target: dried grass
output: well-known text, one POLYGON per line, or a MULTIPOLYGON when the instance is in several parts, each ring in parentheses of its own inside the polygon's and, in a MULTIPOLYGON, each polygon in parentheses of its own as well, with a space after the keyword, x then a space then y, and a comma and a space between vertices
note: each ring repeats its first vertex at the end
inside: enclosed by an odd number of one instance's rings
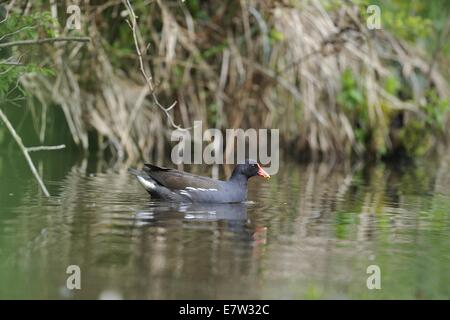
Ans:
MULTIPOLYGON (((150 1, 136 9, 142 33, 138 35, 141 47, 149 42, 149 50, 145 61, 152 72, 158 97, 169 104, 176 99, 179 104, 170 111, 171 116, 185 127, 190 127, 194 120, 204 120, 204 127, 233 128, 279 128, 284 145, 292 151, 308 151, 313 156, 346 156, 353 152, 361 153, 365 151, 355 140, 355 123, 337 102, 336 97, 341 90, 341 74, 348 69, 359 75, 368 104, 369 126, 381 139, 375 142, 390 147, 390 114, 401 112, 421 118, 423 114, 419 103, 423 96, 419 93, 412 101, 403 101, 385 91, 380 84, 380 78, 389 76, 392 71, 388 66, 394 62, 399 64, 402 76, 411 87, 417 85, 418 74, 427 74, 430 66, 415 49, 403 43, 384 30, 368 31, 360 17, 356 6, 344 5, 336 12, 327 12, 320 1, 311 1, 292 6, 280 1, 242 1, 217 2, 208 20, 194 19, 186 8, 177 1, 150 1), (276 42, 269 36, 272 29, 281 32, 284 38, 276 42)), ((56 79, 30 74, 22 78, 22 85, 36 96, 42 105, 55 104, 61 106, 75 142, 85 150, 89 148, 88 130, 94 130, 101 138, 101 149, 110 149, 117 159, 133 162, 139 159, 161 161, 172 128, 165 116, 148 97, 151 92, 140 76, 136 56, 124 56, 119 67, 109 38, 118 38, 108 33, 108 28, 114 23, 130 32, 129 48, 133 48, 131 33, 121 14, 126 9, 120 1, 109 1, 100 5, 93 5, 94 1, 86 1, 83 8, 89 19, 84 31, 93 40, 84 50, 79 44, 59 45, 56 50, 49 51, 49 60, 56 70, 56 79)), ((435 67, 429 74, 431 84, 442 98, 448 98, 448 84, 435 67)), ((205 5, 205 10, 213 6, 205 5)))

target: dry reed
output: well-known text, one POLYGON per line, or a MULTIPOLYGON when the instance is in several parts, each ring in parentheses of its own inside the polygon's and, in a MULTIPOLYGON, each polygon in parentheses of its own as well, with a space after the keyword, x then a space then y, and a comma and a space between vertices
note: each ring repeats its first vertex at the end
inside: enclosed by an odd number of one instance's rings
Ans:
MULTIPOLYGON (((98 134, 101 150, 109 149, 118 160, 131 162, 141 159, 162 162, 173 125, 178 122, 184 127, 191 127, 194 120, 204 120, 204 127, 231 128, 280 128, 281 138, 287 149, 298 153, 306 151, 313 156, 344 157, 354 153, 361 154, 382 147, 392 149, 391 121, 396 114, 403 113, 406 119, 425 117, 420 103, 423 93, 405 101, 386 91, 379 80, 394 75, 393 63, 398 64, 402 79, 412 88, 416 87, 419 75, 428 75, 431 84, 442 99, 448 98, 448 84, 437 68, 431 68, 416 48, 397 39, 385 30, 368 31, 357 6, 344 3, 338 10, 327 11, 319 0, 290 5, 283 1, 265 1, 241 0, 202 5, 210 14, 208 19, 195 18, 185 5, 177 1, 148 1, 135 6, 140 29, 135 40, 137 48, 147 48, 142 57, 145 69, 151 71, 156 88, 150 88, 142 79, 131 32, 126 22, 129 14, 123 1, 108 1, 99 5, 94 1, 84 1, 82 7, 84 17, 83 32, 93 40, 84 48, 79 44, 58 45, 56 50, 48 49, 47 63, 56 69, 55 79, 31 73, 21 78, 21 84, 45 106, 55 104, 62 108, 75 143, 87 151, 89 147, 88 131, 93 130, 98 134), (367 148, 357 141, 355 120, 336 99, 342 88, 341 76, 346 69, 358 75, 359 84, 367 101, 368 127, 374 138, 371 147, 367 148), (165 106, 176 100, 178 105, 167 110, 168 118, 149 97, 155 93, 165 106), (115 48, 116 44, 127 49, 123 52, 115 48)), ((27 6, 17 6, 16 13, 25 7, 28 11, 45 10, 45 6, 28 2, 27 6)), ((71 32, 58 26, 58 33, 65 36, 71 32)))

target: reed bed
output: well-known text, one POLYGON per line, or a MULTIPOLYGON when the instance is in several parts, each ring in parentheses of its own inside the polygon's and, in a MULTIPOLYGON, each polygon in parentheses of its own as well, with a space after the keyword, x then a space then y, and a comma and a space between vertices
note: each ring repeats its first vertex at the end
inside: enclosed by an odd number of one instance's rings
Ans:
MULTIPOLYGON (((83 1, 79 3, 83 16, 81 31, 64 30, 65 7, 73 1, 50 2, 17 0, 13 9, 16 14, 29 14, 34 11, 51 10, 56 22, 54 31, 61 35, 82 34, 92 38, 89 44, 70 43, 42 46, 46 56, 43 62, 55 70, 53 77, 31 72, 21 77, 21 84, 42 106, 41 114, 52 104, 62 108, 75 143, 85 150, 91 150, 94 142, 101 151, 109 152, 120 161, 133 162, 141 159, 159 162, 168 154, 170 134, 175 124, 186 128, 192 126, 194 120, 204 120, 203 128, 279 128, 282 147, 294 155, 331 159, 370 155, 378 157, 401 150, 415 152, 420 144, 425 152, 447 138, 448 111, 443 107, 438 121, 429 121, 433 101, 448 101, 448 83, 441 71, 420 48, 397 38, 386 30, 368 30, 363 7, 348 2, 332 7, 328 1, 256 1, 250 0, 216 1, 145 1, 132 3, 138 19, 137 39, 145 67, 152 76, 153 92, 141 74, 130 27, 126 22, 130 17, 125 1, 83 1), (165 107, 177 102, 176 106, 170 109, 168 119, 151 98, 154 93, 165 107), (394 78, 401 80, 401 90, 389 90, 385 84, 394 78), (434 94, 433 98, 426 94, 431 90, 434 94), (90 138, 91 131, 97 139, 90 138)), ((41 138, 45 137, 45 114, 40 118, 41 138)))

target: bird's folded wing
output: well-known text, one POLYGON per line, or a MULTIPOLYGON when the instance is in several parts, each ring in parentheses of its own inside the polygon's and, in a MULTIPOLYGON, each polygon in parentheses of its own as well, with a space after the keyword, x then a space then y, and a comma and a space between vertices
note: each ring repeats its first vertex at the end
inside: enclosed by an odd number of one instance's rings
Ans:
POLYGON ((174 190, 193 189, 217 189, 220 183, 219 181, 211 178, 194 175, 186 172, 179 171, 174 169, 170 169, 147 164, 146 163, 143 170, 153 179, 158 183, 170 189, 174 190))

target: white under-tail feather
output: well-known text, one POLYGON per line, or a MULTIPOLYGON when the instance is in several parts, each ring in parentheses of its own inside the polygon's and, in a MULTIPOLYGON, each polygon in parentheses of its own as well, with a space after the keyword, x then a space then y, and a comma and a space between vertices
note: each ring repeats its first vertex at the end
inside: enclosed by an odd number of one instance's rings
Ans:
POLYGON ((143 185, 145 189, 150 190, 155 189, 156 187, 156 185, 152 182, 140 176, 137 176, 138 181, 143 185))

